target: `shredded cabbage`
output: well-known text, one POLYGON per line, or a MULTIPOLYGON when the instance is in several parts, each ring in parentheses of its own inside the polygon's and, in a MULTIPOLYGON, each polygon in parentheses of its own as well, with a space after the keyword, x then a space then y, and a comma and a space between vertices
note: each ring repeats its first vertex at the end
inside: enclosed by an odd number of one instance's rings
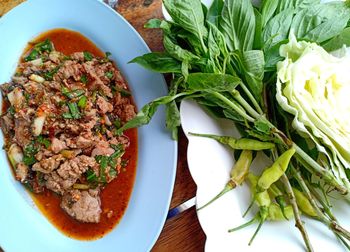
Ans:
POLYGON ((350 57, 345 53, 340 57, 336 57, 330 54, 317 44, 304 41, 297 42, 295 36, 291 35, 289 43, 281 46, 280 51, 280 55, 286 58, 277 64, 277 89, 276 98, 281 108, 295 116, 291 126, 303 136, 307 136, 313 141, 320 152, 326 155, 334 172, 337 172, 339 177, 344 180, 346 177, 343 168, 350 168, 350 57))

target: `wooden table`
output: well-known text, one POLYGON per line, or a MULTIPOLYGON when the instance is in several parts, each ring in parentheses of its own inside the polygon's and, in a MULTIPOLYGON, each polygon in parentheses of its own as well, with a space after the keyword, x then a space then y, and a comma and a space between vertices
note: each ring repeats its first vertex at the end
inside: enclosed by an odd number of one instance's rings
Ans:
MULTIPOLYGON (((205 236, 199 224, 194 206, 167 221, 158 240, 152 250, 154 252, 164 252, 162 251, 181 252, 204 251, 205 236)), ((143 26, 150 18, 162 18, 161 4, 161 0, 119 0, 116 10, 128 20, 142 36, 152 51, 163 51, 162 40, 162 31, 153 29, 152 30, 143 28, 143 26)), ((176 180, 173 194, 170 209, 175 207, 194 197, 196 192, 196 186, 192 179, 188 169, 186 156, 187 152, 187 141, 183 133, 184 132, 180 132, 178 146, 178 159, 176 180)), ((18 3, 24 0, 0 0, 0 16, 18 3)))
MULTIPOLYGON (((195 208, 192 207, 167 221, 159 238, 152 250, 154 252, 161 252, 165 251, 180 252, 204 251, 205 236, 199 224, 196 213, 195 208)), ((149 46, 152 51, 163 51, 162 40, 162 33, 160 30, 146 29, 143 26, 148 19, 155 18, 162 18, 161 4, 161 0, 119 0, 116 10, 128 20, 136 29, 141 35, 149 46)), ((192 179, 188 169, 186 156, 187 152, 187 140, 182 131, 179 135, 177 173, 175 185, 170 208, 173 208, 194 197, 196 192, 196 186, 192 179)))

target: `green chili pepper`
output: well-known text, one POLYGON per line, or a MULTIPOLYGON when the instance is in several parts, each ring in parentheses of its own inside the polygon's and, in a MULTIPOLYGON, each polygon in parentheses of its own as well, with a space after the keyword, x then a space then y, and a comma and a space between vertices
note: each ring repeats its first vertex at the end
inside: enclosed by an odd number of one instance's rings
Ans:
POLYGON ((289 205, 284 208, 284 212, 283 213, 281 209, 276 203, 272 203, 269 207, 268 215, 267 219, 271 221, 281 221, 285 219, 289 220, 291 218, 294 216, 292 206, 289 205))
POLYGON ((189 133, 190 135, 210 138, 216 140, 221 143, 229 146, 233 149, 244 150, 255 150, 255 151, 271 149, 275 147, 274 143, 258 141, 258 140, 244 138, 238 139, 228 136, 220 136, 209 134, 205 134, 189 133))
POLYGON ((292 188, 294 194, 296 199, 297 204, 300 210, 304 213, 312 217, 318 217, 317 213, 313 207, 308 199, 302 192, 295 188, 292 188))
POLYGON ((279 180, 282 175, 284 174, 288 167, 290 161, 295 152, 295 148, 291 148, 278 157, 271 167, 265 169, 258 181, 257 188, 259 192, 267 190, 270 186, 278 180, 279 180))
POLYGON ((251 173, 248 174, 248 179, 251 185, 251 191, 253 195, 253 199, 259 207, 259 211, 255 216, 253 219, 242 225, 238 227, 229 230, 229 232, 237 231, 238 230, 248 226, 258 221, 260 223, 259 224, 251 239, 247 245, 251 245, 257 234, 268 217, 269 215, 269 208, 271 204, 271 200, 269 195, 267 191, 259 192, 256 191, 256 187, 258 182, 258 177, 251 173))
POLYGON ((278 204, 280 208, 282 213, 286 220, 289 220, 286 213, 286 208, 288 205, 283 194, 278 187, 274 184, 272 184, 268 190, 270 197, 274 198, 277 203, 278 204))
POLYGON ((198 211, 206 207, 222 196, 226 193, 234 189, 237 185, 241 185, 243 183, 249 172, 249 170, 253 157, 252 151, 247 150, 243 150, 240 156, 237 161, 234 165, 231 171, 230 175, 230 179, 226 184, 223 190, 211 200, 207 203, 201 207, 197 209, 198 211))

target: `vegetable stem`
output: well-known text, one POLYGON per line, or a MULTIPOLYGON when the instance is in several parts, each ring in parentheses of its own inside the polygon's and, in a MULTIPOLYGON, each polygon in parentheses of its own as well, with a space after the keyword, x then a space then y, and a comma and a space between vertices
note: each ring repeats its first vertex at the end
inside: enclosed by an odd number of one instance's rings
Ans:
POLYGON ((300 213, 296 202, 295 196, 293 192, 292 188, 288 179, 286 175, 284 174, 281 178, 282 181, 284 185, 289 199, 292 206, 296 224, 295 225, 299 230, 301 233, 307 249, 307 251, 311 252, 314 251, 308 235, 303 223, 301 219, 300 213))
POLYGON ((262 115, 258 113, 253 109, 248 102, 246 102, 240 94, 239 91, 235 90, 232 92, 233 97, 245 108, 248 113, 256 119, 257 119, 262 115))
POLYGON ((241 81, 240 86, 243 90, 244 92, 252 103, 253 105, 256 109, 259 114, 262 115, 264 114, 261 108, 256 100, 252 94, 246 86, 246 85, 242 84, 244 83, 242 82, 241 81))
POLYGON ((223 95, 217 92, 213 92, 212 94, 219 99, 229 106, 245 119, 250 122, 254 122, 255 120, 255 119, 248 115, 245 111, 240 108, 235 104, 223 95))

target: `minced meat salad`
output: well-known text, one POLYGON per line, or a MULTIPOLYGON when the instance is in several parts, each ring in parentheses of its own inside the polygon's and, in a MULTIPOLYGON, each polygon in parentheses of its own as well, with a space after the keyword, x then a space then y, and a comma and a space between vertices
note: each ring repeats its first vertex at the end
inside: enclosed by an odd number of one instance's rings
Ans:
POLYGON ((129 139, 125 136, 116 134, 116 129, 135 116, 135 108, 132 102, 127 86, 120 73, 108 57, 108 52, 104 58, 95 57, 88 52, 78 52, 67 56, 55 50, 53 44, 49 39, 35 45, 24 58, 18 67, 15 75, 10 82, 1 85, 5 110, 1 117, 1 126, 6 139, 5 148, 15 172, 15 177, 35 193, 40 193, 48 189, 62 196, 61 207, 72 217, 79 221, 96 223, 100 221, 101 210, 100 191, 121 172, 127 161, 123 159, 123 155, 129 144, 129 139))

